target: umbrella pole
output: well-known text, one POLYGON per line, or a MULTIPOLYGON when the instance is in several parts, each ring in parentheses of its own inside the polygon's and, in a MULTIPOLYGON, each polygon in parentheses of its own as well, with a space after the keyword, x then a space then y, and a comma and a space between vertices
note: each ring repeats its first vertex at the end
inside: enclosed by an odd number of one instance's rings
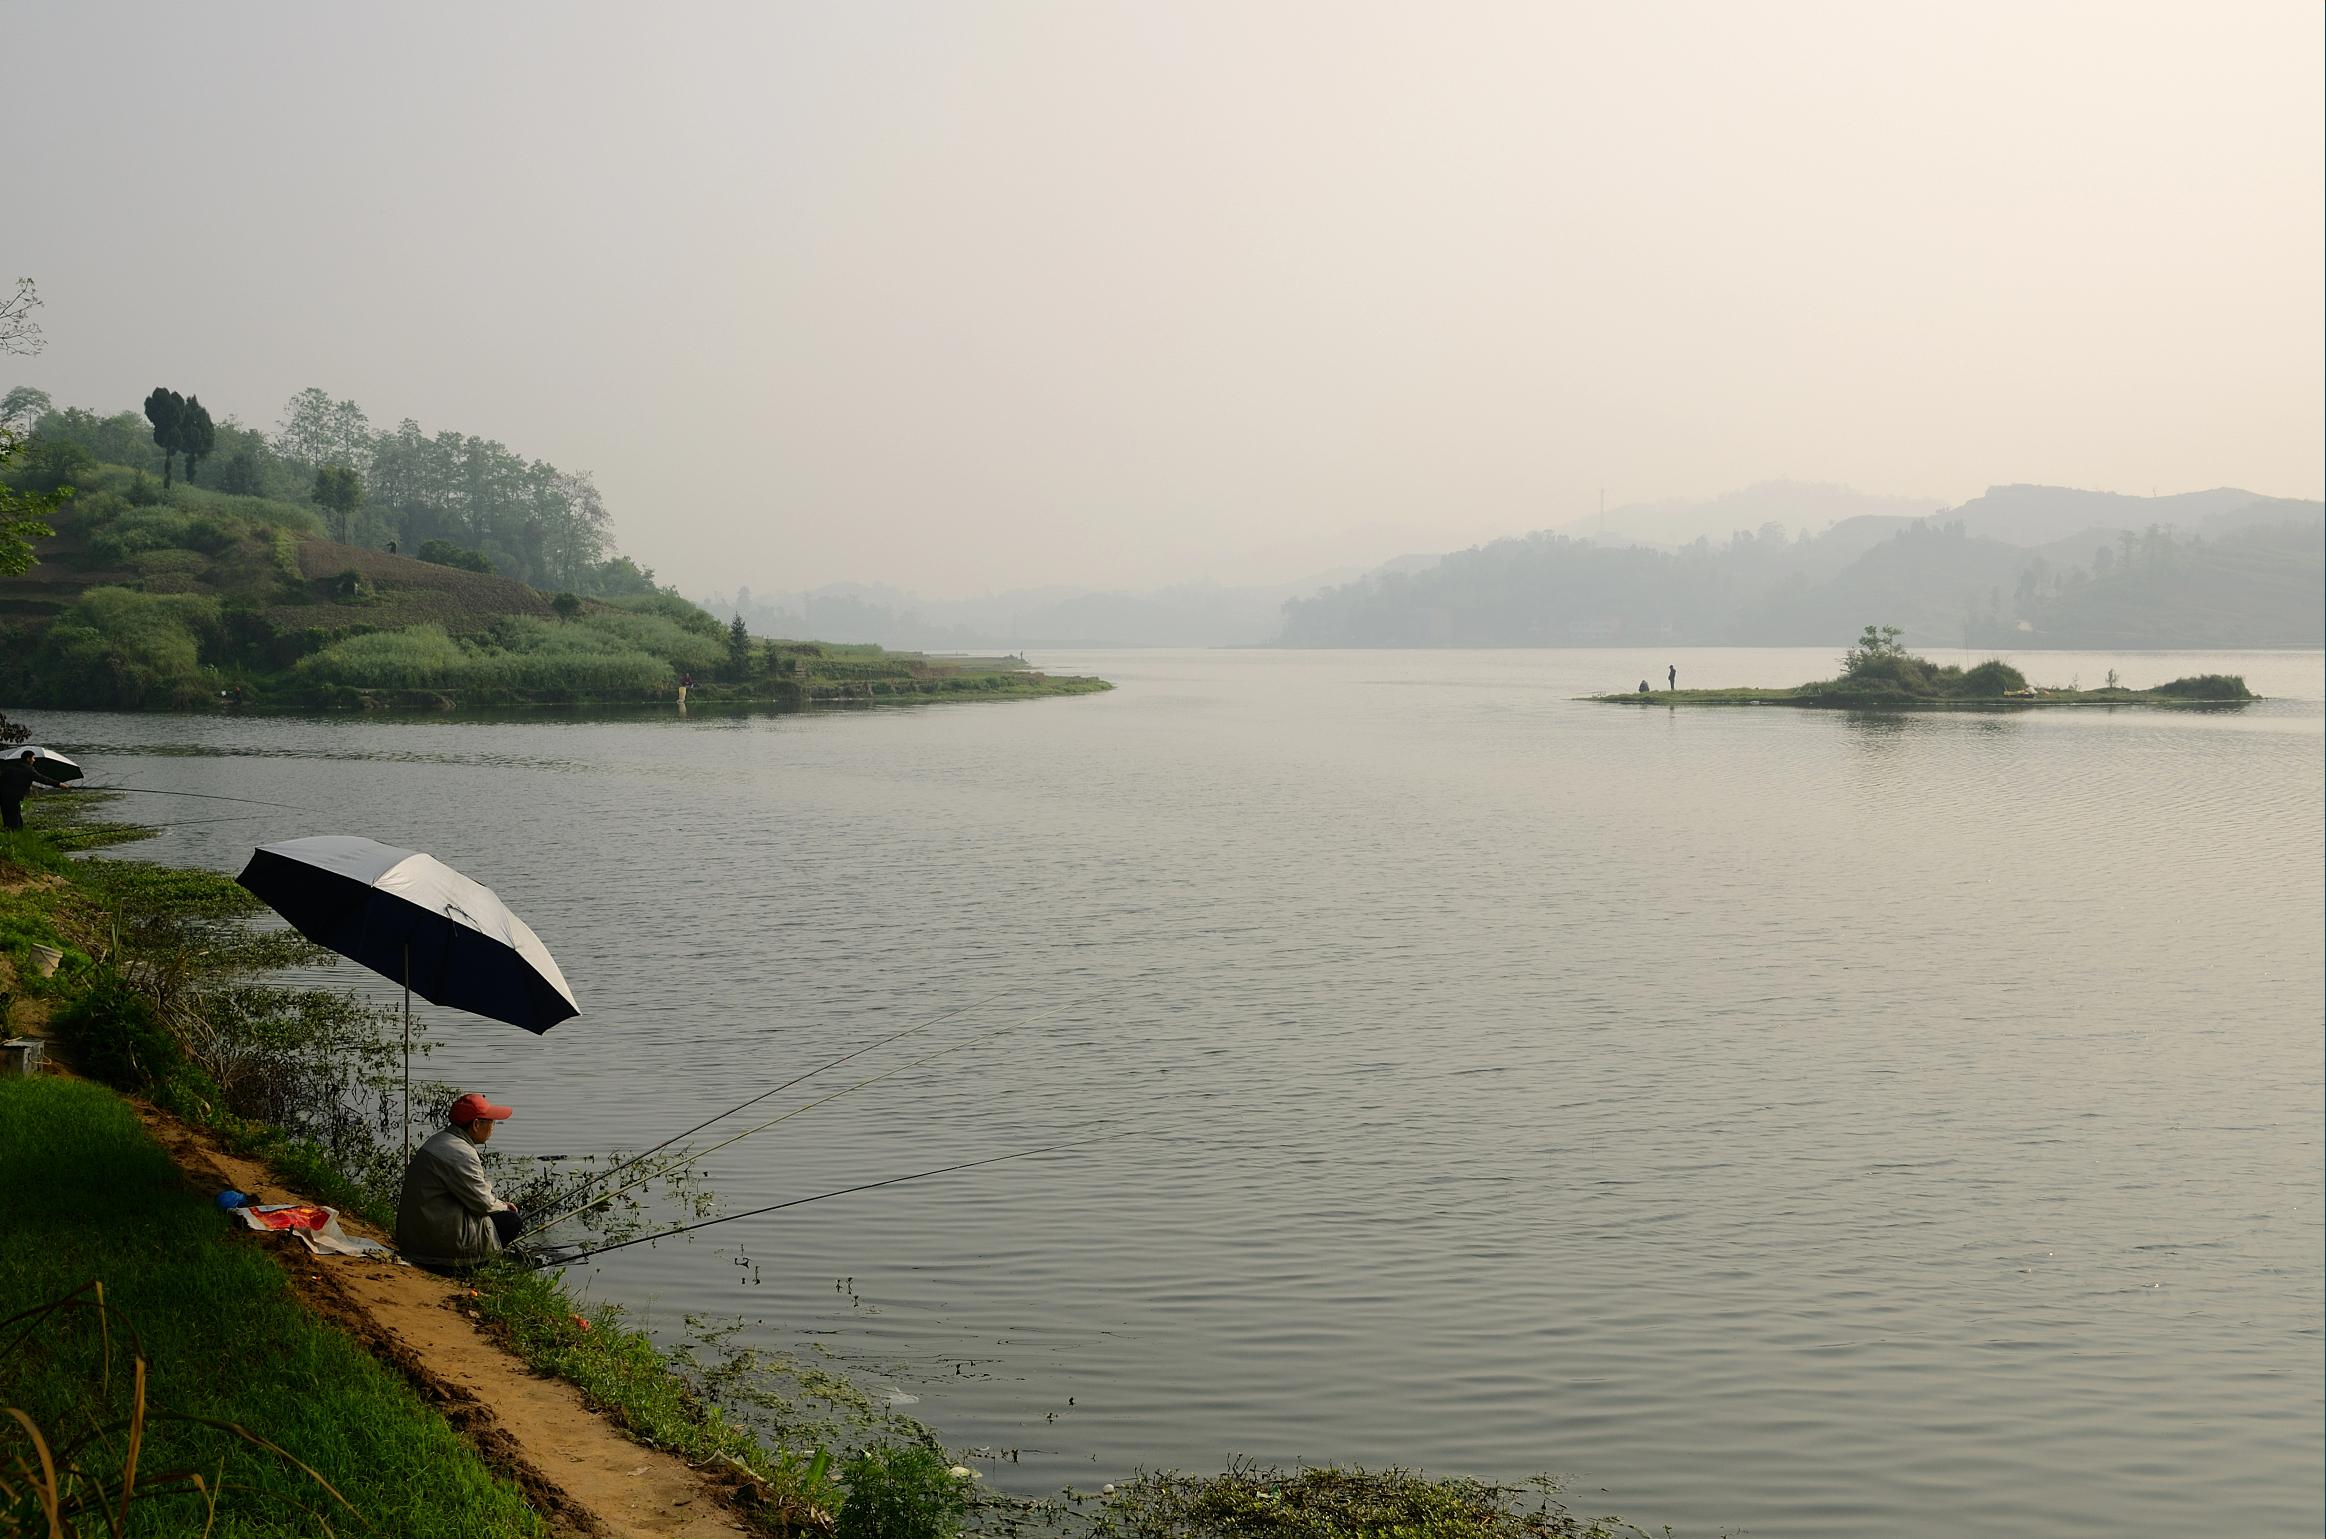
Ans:
POLYGON ((408 939, 403 946, 404 978, 403 1023, 403 1151, 406 1163, 409 1164, 411 1153, 410 1095, 411 1045, 410 974, 410 945, 408 939))

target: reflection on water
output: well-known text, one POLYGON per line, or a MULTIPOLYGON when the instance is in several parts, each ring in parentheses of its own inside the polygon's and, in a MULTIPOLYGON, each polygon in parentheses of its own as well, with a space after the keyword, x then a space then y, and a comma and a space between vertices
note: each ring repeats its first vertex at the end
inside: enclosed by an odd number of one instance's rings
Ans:
MULTIPOLYGON (((151 853, 232 868, 257 841, 337 829, 431 850, 499 889, 555 949, 587 1012, 544 1038, 445 1016, 435 1069, 517 1105, 512 1153, 642 1146, 823 1059, 990 993, 1002 997, 930 1033, 931 1047, 1024 1022, 713 1156, 710 1179, 732 1210, 1037 1144, 1091 1119, 1138 1120, 1148 1136, 806 1207, 603 1258, 586 1281, 675 1330, 686 1312, 741 1313, 749 1336, 849 1366, 904 1395, 957 1446, 1015 1450, 988 1480, 1036 1492, 1152 1466, 1327 1457, 1501 1476, 1566 1471, 1598 1502, 1654 1524, 1803 1535, 2295 1533, 2320 1528, 2320 656, 2053 660, 2044 676, 2244 671, 2271 701, 2228 717, 2124 710, 1925 715, 1593 708, 1571 697, 1639 677, 1641 660, 1604 653, 1140 653, 1041 660, 1115 678, 1104 697, 847 714, 535 721, 42 717, 41 731, 135 784, 332 808, 215 826, 199 801, 151 853)), ((1681 673, 1708 686, 1791 682, 1831 671, 1822 651, 1681 655, 1681 673)))

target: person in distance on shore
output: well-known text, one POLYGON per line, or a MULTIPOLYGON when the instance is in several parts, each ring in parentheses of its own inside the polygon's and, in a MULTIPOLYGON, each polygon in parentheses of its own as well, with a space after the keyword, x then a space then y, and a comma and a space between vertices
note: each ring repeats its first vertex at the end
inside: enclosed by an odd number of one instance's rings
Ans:
POLYGON ((26 748, 16 757, 0 765, 0 825, 9 830, 22 830, 25 826, 22 815, 22 800, 36 784, 62 789, 64 783, 40 773, 33 749, 26 748))
POLYGON ((1668 689, 1676 691, 1676 664, 1668 666, 1668 689))
POLYGON ((395 1235, 397 1247, 407 1260, 433 1271, 460 1273, 498 1256, 522 1228, 522 1216, 512 1205, 497 1198, 484 1171, 479 1149, 491 1139, 496 1124, 512 1115, 512 1108, 493 1105, 485 1096, 471 1092, 458 1097, 447 1110, 447 1126, 430 1137, 414 1153, 406 1172, 399 1201, 395 1235))

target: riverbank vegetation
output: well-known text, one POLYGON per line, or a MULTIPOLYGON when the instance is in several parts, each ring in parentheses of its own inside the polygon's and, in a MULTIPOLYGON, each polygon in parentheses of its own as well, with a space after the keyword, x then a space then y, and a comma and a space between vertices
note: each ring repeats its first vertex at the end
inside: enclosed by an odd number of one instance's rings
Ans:
POLYGON ((27 706, 192 710, 228 704, 266 708, 438 710, 452 707, 669 702, 687 680, 691 696, 786 707, 886 700, 1014 698, 1104 690, 1095 678, 1052 678, 1014 658, 951 658, 758 637, 691 604, 612 549, 605 506, 587 480, 463 434, 372 433, 360 407, 303 391, 271 438, 227 419, 212 426, 210 485, 171 474, 187 447, 182 412, 164 421, 57 408, 40 392, 16 390, 0 403, 0 422, 20 424, 0 446, 0 514, 21 515, 33 561, 11 574, 0 564, 0 692, 27 706))
MULTIPOLYGON (((115 1164, 169 1165, 110 1089, 134 1093, 239 1152, 260 1157, 307 1194, 383 1226, 391 1224, 401 1172, 391 1120, 401 1050, 395 1022, 345 993, 270 985, 266 975, 287 965, 331 960, 292 932, 252 929, 256 900, 224 875, 70 853, 146 833, 92 819, 100 792, 42 795, 28 812, 34 828, 0 835, 0 1005, 8 1031, 35 1031, 88 1082, 20 1081, 108 1112, 81 1118, 110 1152, 91 1166, 102 1176, 115 1164)), ((574 1297, 555 1274, 500 1265, 475 1279, 478 1314, 524 1361, 576 1384, 595 1407, 643 1441, 731 1471, 737 1501, 775 1532, 816 1531, 845 1500, 839 1455, 903 1438, 915 1446, 935 1445, 923 1428, 900 1417, 867 1418, 837 1379, 817 1386, 836 1415, 787 1401, 794 1414, 760 1434, 720 1410, 719 1395, 762 1412, 775 1402, 751 1388, 748 1366, 673 1358, 610 1309, 574 1297), (859 1439, 817 1460, 814 1443, 840 1427, 859 1439), (780 1450, 803 1437, 812 1445, 805 1457, 780 1450)), ((92 1259, 144 1245, 142 1209, 116 1226, 112 1206, 94 1194, 84 1203, 36 1206, 81 1237, 80 1249, 49 1245, 64 1265, 55 1293, 113 1273, 92 1259)), ((156 1265, 178 1267, 199 1237, 225 1252, 220 1215, 173 1179, 192 1216, 177 1216, 187 1246, 161 1248, 156 1265)), ((243 1408, 250 1430, 297 1453, 297 1419, 265 1406, 243 1408)), ((23 1396, 69 1401, 80 1381, 76 1362, 59 1360, 23 1396)), ((522 1525, 387 1531, 532 1533, 522 1525)), ((440 1105, 454 1087, 420 1084, 415 1094, 440 1105)), ((10 1160, 0 1170, 23 1170, 37 1192, 43 1172, 10 1160)))
POLYGON ((2105 684, 2093 689, 2031 685, 2019 669, 1997 658, 1968 667, 1936 664, 1905 649, 1898 627, 1869 625, 1842 658, 1838 676, 1787 688, 1746 688, 1632 691, 1587 697, 1599 702, 1647 705, 1786 705, 1812 707, 1885 708, 2006 707, 2058 705, 2237 705, 2257 699, 2240 676, 2215 674, 2196 675, 2138 691, 2121 686, 2112 670, 2105 684))

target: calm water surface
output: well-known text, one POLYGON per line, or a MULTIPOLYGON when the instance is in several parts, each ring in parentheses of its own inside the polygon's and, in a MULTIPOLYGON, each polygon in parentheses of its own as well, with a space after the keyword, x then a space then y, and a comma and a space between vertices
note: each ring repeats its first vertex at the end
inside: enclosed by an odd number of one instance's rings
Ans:
POLYGON ((1029 1492, 1247 1455, 1572 1476, 1583 1505, 1700 1535, 2317 1534, 2321 1525, 2321 655, 2023 657, 2040 682, 2241 670, 2272 702, 2232 714, 2109 711, 1907 716, 1594 708, 1569 698, 1679 666, 1682 684, 1787 683, 1832 671, 1825 651, 1821 652, 1119 653, 1037 659, 1117 679, 1102 698, 783 717, 485 722, 39 715, 43 738, 94 759, 99 778, 331 808, 329 817, 139 797, 134 812, 186 820, 145 854, 233 869, 255 841, 339 830, 429 849, 500 890, 558 953, 588 1012, 544 1039, 447 1014, 435 1070, 515 1103, 512 1153, 638 1146, 848 1047, 992 992, 1005 997, 931 1034, 943 1042, 1028 1016, 1021 1029, 870 1088, 709 1161, 729 1210, 1031 1144, 1094 1118, 1140 1120, 1146 1136, 802 1209, 604 1258, 581 1282, 674 1328, 687 1311, 743 1313, 757 1341, 829 1351, 962 1446, 1018 1450, 989 1480, 1029 1492))

